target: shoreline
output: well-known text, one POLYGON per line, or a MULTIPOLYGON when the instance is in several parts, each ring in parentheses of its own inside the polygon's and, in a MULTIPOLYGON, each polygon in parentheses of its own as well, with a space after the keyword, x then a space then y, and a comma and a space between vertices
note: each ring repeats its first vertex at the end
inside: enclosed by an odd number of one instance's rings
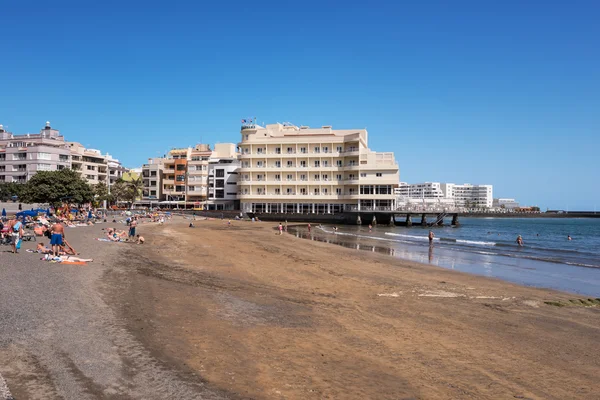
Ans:
POLYGON ((524 287, 508 282, 411 262, 375 253, 360 252, 324 243, 307 241, 288 234, 277 236, 271 224, 234 221, 229 229, 226 220, 196 220, 194 229, 186 227, 189 221, 178 220, 163 226, 149 227, 145 233, 148 245, 130 247, 120 257, 127 257, 128 282, 119 293, 127 293, 127 307, 115 305, 128 323, 129 329, 146 347, 154 348, 176 367, 201 376, 208 384, 234 396, 256 398, 396 398, 401 397, 448 398, 499 398, 520 396, 536 398, 587 398, 600 391, 595 375, 600 374, 600 362, 593 356, 600 340, 600 306, 582 304, 578 296, 552 290, 524 287))

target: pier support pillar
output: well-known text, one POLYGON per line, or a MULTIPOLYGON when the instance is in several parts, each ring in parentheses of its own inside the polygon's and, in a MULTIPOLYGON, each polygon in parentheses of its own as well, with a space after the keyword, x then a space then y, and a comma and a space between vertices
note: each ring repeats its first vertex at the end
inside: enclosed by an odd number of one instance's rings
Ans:
POLYGON ((454 226, 459 226, 460 224, 458 220, 458 214, 453 214, 451 225, 454 226))
POLYGON ((427 218, 426 214, 422 214, 421 222, 421 226, 427 226, 427 218))
POLYGON ((373 215, 372 222, 371 224, 374 226, 377 224, 377 220, 375 215, 373 215))
POLYGON ((360 215, 360 213, 357 217, 356 223, 358 224, 356 225, 362 225, 362 221, 360 215))
POLYGON ((406 221, 406 226, 411 228, 412 224, 411 214, 407 214, 406 221))
POLYGON ((395 226, 395 215, 393 214, 391 214, 389 224, 390 228, 391 227, 395 226))

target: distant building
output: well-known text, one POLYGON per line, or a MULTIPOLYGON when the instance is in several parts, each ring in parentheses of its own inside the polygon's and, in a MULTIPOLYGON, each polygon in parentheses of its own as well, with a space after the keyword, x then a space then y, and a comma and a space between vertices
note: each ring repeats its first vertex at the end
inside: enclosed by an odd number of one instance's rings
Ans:
POLYGON ((71 153, 71 168, 80 173, 81 176, 91 184, 103 183, 107 185, 112 185, 128 170, 123 167, 119 161, 108 154, 102 154, 100 150, 85 148, 81 143, 75 142, 67 142, 71 153))
POLYGON ((495 208, 512 210, 518 208, 519 208, 519 204, 515 199, 501 198, 497 198, 493 199, 493 207, 495 208))
POLYGON ((411 202, 421 201, 424 203, 437 203, 452 204, 459 207, 478 208, 491 208, 493 204, 493 185, 479 185, 463 184, 461 185, 450 183, 429 182, 410 184, 401 182, 395 193, 400 201, 411 202))

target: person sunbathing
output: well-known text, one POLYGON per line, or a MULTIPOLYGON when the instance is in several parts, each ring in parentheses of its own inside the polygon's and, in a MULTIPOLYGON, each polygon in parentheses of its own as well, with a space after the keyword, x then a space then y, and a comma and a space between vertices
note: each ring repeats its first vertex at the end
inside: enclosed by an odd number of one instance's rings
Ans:
POLYGON ((49 248, 45 246, 46 245, 42 242, 37 244, 36 249, 37 252, 43 254, 48 254, 52 253, 52 249, 49 248))

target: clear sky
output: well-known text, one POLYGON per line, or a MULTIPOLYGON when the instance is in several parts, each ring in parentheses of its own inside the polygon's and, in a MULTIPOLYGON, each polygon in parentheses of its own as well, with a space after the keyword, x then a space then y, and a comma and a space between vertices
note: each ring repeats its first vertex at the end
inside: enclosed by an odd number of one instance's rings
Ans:
POLYGON ((69 139, 111 154, 133 168, 173 147, 192 145, 199 142, 238 142, 241 118, 257 117, 258 122, 288 122, 312 126, 331 125, 335 128, 368 128, 371 149, 395 152, 403 182, 433 181, 494 185, 494 197, 514 197, 523 204, 574 210, 600 208, 600 22, 600 2, 596 1, 320 1, 76 1, 3 1, 0 8, 0 122, 16 133, 37 132, 47 119, 69 139))

